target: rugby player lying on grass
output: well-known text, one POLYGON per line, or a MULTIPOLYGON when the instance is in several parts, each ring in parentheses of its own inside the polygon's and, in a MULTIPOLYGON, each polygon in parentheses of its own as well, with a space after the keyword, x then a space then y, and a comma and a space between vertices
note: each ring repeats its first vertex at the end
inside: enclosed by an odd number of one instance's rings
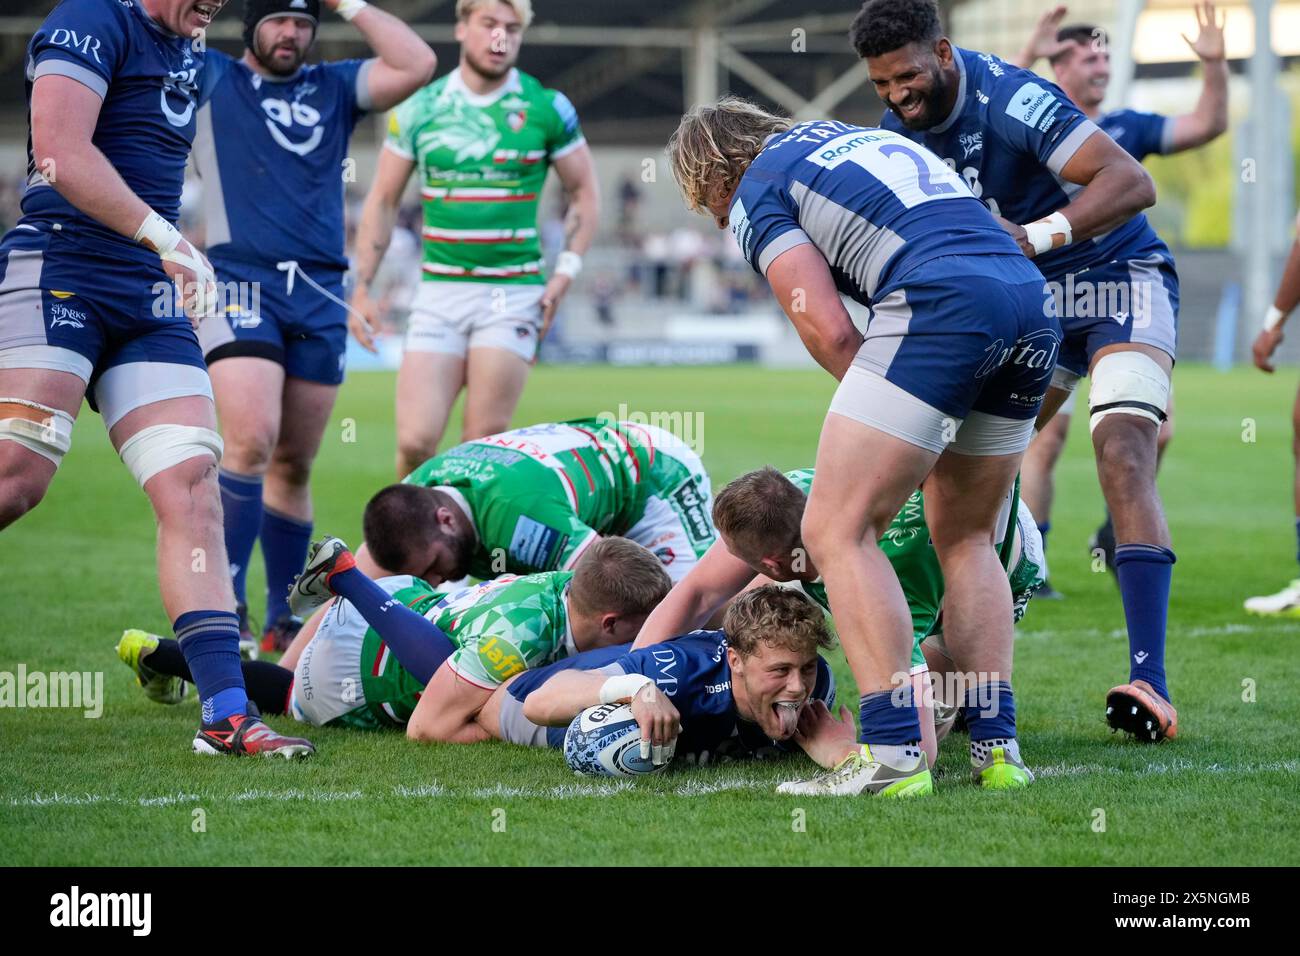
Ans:
POLYGON ((719 757, 763 756, 800 747, 816 762, 829 769, 858 748, 855 726, 847 707, 834 719, 835 685, 831 670, 818 652, 833 645, 823 611, 807 597, 791 589, 770 585, 746 591, 728 606, 721 631, 697 631, 660 644, 615 656, 611 650, 593 652, 514 678, 479 715, 487 730, 501 739, 521 744, 562 746, 566 728, 578 713, 603 703, 629 703, 642 733, 642 754, 657 764, 667 763, 677 751, 697 762, 719 757))
POLYGON ((404 484, 421 488, 428 508, 439 516, 432 547, 434 562, 425 578, 435 584, 471 576, 484 580, 502 573, 526 574, 572 568, 586 547, 603 535, 620 535, 652 550, 675 581, 681 579, 716 539, 710 518, 711 487, 699 455, 673 433, 648 425, 596 417, 555 423, 542 423, 468 441, 431 458, 404 479, 404 484))
MULTIPOLYGON (((408 515, 399 506, 408 493, 386 489, 367 506, 366 528, 386 549, 375 551, 390 567, 379 566, 373 557, 355 561, 339 539, 329 538, 317 546, 295 588, 295 603, 301 608, 303 596, 340 597, 311 617, 279 665, 258 661, 244 663, 244 675, 255 688, 254 700, 264 713, 286 713, 313 724, 368 727, 409 725, 407 733, 415 739, 466 742, 487 739, 474 719, 497 686, 514 674, 589 649, 629 644, 651 609, 669 591, 670 581, 658 560, 641 546, 621 538, 602 538, 586 551, 573 571, 505 577, 450 593, 440 592, 411 573, 427 556, 419 522, 436 520, 428 513, 408 515), (405 534, 384 534, 399 527, 405 534)), ((118 647, 119 656, 132 668, 151 699, 177 702, 176 681, 190 676, 174 643, 129 630, 118 647)))
MULTIPOLYGON (((691 572, 650 615, 633 646, 643 649, 703 624, 740 592, 773 581, 795 584, 827 612, 831 611, 820 573, 804 549, 800 528, 815 469, 800 469, 783 474, 768 466, 731 481, 715 498, 712 515, 720 537, 691 572)), ((922 746, 931 767, 937 754, 937 743, 953 724, 959 708, 940 701, 932 708, 928 670, 940 674, 956 669, 942 641, 941 626, 944 580, 925 520, 923 493, 918 491, 911 496, 878 542, 897 574, 911 615, 914 640, 909 674, 920 714, 922 746)), ((999 539, 994 545, 1010 579, 1015 622, 1022 618, 1029 599, 1042 580, 1041 537, 1032 516, 1013 488, 999 523, 999 539)))

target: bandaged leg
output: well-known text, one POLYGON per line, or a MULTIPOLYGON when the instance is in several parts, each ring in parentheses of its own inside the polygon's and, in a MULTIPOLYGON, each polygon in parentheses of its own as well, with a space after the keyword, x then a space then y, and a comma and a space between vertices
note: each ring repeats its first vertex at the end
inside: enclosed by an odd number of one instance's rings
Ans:
POLYGON ((1165 420, 1170 387, 1170 377, 1153 358, 1143 353, 1134 351, 1123 351, 1108 354, 1099 359, 1092 370, 1089 398, 1090 414, 1090 430, 1095 432, 1098 425, 1106 416, 1118 414, 1131 415, 1147 419, 1158 427, 1165 420))
POLYGON ((213 430, 201 427, 169 424, 161 424, 144 428, 125 442, 120 449, 120 457, 142 488, 155 475, 193 457, 210 456, 219 464, 224 446, 221 437, 213 430))
POLYGON ((57 468, 62 458, 70 448, 73 423, 73 417, 66 412, 39 403, 17 398, 0 397, 0 439, 13 441, 52 462, 57 468))

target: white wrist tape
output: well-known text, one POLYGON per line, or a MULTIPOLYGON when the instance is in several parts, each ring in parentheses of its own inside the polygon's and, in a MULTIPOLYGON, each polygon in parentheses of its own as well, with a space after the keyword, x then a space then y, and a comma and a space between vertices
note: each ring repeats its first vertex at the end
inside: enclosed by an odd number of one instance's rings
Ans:
POLYGON ((581 272, 583 261, 581 254, 568 250, 563 250, 557 257, 554 274, 566 276, 571 279, 576 278, 581 272))
POLYGON ((646 685, 654 682, 651 678, 642 674, 630 674, 611 677, 605 681, 600 690, 600 700, 602 704, 612 704, 631 700, 646 685))
POLYGON ((1025 225, 1026 237, 1035 250, 1037 256, 1057 248, 1069 245, 1072 241, 1072 229, 1070 221, 1058 210, 1047 217, 1025 225))
POLYGON ((340 0, 336 9, 337 14, 347 21, 351 21, 358 13, 369 5, 365 0, 340 0))
POLYGON ((1270 306, 1266 315, 1263 327, 1265 331, 1271 331, 1276 328, 1286 319, 1287 315, 1275 306, 1270 306))
POLYGON ((161 257, 173 251, 182 239, 180 231, 159 214, 151 210, 138 228, 134 237, 134 241, 156 251, 161 257))

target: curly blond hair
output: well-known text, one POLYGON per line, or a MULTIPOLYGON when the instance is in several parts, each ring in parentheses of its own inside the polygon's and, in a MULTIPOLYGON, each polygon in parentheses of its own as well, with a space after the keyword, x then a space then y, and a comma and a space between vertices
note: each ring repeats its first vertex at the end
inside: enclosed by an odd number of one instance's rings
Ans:
POLYGON ((668 143, 666 150, 673 175, 682 191, 688 208, 697 212, 707 212, 710 204, 733 190, 770 135, 787 131, 793 124, 792 119, 767 112, 756 104, 735 96, 726 96, 713 106, 696 106, 686 113, 668 143))
POLYGON ((823 609, 800 591, 776 585, 766 585, 742 593, 732 601, 724 616, 723 627, 729 646, 744 658, 753 655, 761 644, 786 648, 802 654, 830 648, 833 644, 823 609))

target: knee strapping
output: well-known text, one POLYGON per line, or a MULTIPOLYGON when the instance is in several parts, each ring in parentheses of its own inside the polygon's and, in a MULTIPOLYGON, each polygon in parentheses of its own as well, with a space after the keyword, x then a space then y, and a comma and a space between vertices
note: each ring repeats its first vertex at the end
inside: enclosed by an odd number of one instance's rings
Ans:
POLYGON ((144 428, 125 442, 120 451, 120 457, 141 487, 155 475, 193 457, 210 456, 219 464, 224 446, 221 438, 215 431, 203 427, 163 424, 144 428))
POLYGON ((1090 413, 1090 430, 1094 431, 1102 419, 1109 415, 1122 414, 1145 418, 1158 426, 1165 420, 1171 379, 1155 360, 1142 352, 1124 351, 1111 353, 1102 357, 1092 371, 1089 397, 1090 413))

